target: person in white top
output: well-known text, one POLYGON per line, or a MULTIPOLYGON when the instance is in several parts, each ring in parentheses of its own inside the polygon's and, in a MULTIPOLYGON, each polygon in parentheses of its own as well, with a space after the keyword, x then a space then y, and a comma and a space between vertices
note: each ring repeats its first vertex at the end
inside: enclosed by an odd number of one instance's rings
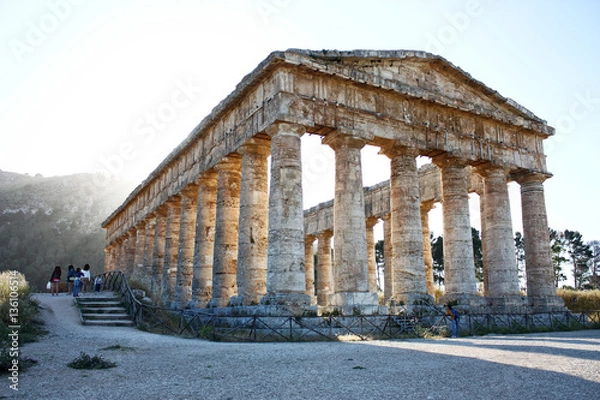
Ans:
POLYGON ((85 264, 83 271, 82 271, 84 275, 81 279, 82 279, 82 288, 81 293, 85 293, 89 292, 91 277, 90 268, 89 264, 85 264))

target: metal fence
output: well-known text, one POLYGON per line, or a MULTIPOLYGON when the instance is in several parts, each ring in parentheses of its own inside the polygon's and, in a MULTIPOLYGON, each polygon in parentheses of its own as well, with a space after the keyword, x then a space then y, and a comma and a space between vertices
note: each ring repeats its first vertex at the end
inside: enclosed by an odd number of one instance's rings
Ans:
MULTIPOLYGON (((338 315, 316 316, 269 316, 247 315, 219 315, 203 309, 187 310, 176 310, 145 304, 136 298, 122 271, 112 271, 98 275, 102 278, 101 290, 114 291, 121 295, 126 308, 138 328, 152 332, 221 341, 310 341, 396 339, 416 337, 441 336, 449 336, 451 322, 449 316, 434 313, 424 316, 388 315, 360 315, 344 316, 338 315)), ((580 313, 562 311, 558 312, 511 314, 463 314, 460 319, 460 331, 462 336, 479 335, 490 333, 498 333, 502 334, 595 328, 600 328, 600 311, 591 311, 580 313)))

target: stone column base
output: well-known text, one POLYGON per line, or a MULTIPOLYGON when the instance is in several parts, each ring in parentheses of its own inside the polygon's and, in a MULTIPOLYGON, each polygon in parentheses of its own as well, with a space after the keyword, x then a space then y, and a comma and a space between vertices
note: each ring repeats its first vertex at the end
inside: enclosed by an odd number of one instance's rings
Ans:
POLYGON ((232 306, 236 307, 237 306, 244 306, 244 297, 242 296, 232 296, 230 299, 229 305, 232 306))
POLYGON ((233 306, 256 306, 261 304, 262 300, 259 298, 257 299, 256 297, 252 298, 253 297, 249 298, 243 296, 237 295, 239 296, 232 296, 230 300, 230 305, 233 306))
POLYGON ((475 294, 455 293, 451 293, 445 295, 440 298, 439 302, 442 306, 446 304, 450 303, 459 308, 468 309, 472 312, 485 312, 485 308, 487 307, 487 300, 483 297, 475 294))
POLYGON ((283 306, 293 315, 302 315, 305 309, 309 308, 311 304, 311 296, 301 293, 283 293, 272 295, 267 294, 263 297, 260 302, 262 306, 283 306))
POLYGON ((437 311, 435 300, 432 296, 427 293, 399 293, 388 301, 388 305, 392 314, 417 314, 421 315, 430 313, 433 311, 437 311))
POLYGON ((328 295, 328 302, 333 310, 336 310, 343 315, 371 315, 380 313, 379 306, 378 295, 374 292, 339 292, 328 295))
POLYGON ((507 296, 505 297, 485 297, 488 307, 486 311, 493 314, 520 314, 524 313, 528 311, 528 301, 527 297, 523 296, 507 296))
POLYGON ((207 308, 221 308, 230 306, 230 304, 231 298, 212 298, 207 305, 207 308))
POLYGON ((563 299, 558 296, 547 296, 543 297, 527 297, 528 302, 531 312, 541 312, 562 311, 566 310, 563 299))

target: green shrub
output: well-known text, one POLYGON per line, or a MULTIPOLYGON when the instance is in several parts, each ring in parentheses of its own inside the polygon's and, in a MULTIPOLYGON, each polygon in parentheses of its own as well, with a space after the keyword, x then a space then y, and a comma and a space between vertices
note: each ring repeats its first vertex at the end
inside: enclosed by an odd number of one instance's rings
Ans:
POLYGON ((19 354, 19 369, 23 370, 35 362, 35 360, 20 358, 20 347, 25 343, 35 341, 39 335, 46 333, 41 322, 38 318, 39 314, 39 307, 37 302, 32 299, 29 285, 23 274, 16 271, 2 271, 0 277, 0 372, 5 374, 15 358, 15 354, 19 354), (13 338, 18 338, 19 349, 13 347, 13 338), (15 329, 19 333, 15 336, 10 335, 15 329))
POLYGON ((83 352, 81 352, 79 357, 75 358, 74 360, 67 364, 68 367, 76 369, 84 369, 88 370, 97 369, 106 369, 116 367, 116 363, 105 359, 97 355, 91 356, 83 352))

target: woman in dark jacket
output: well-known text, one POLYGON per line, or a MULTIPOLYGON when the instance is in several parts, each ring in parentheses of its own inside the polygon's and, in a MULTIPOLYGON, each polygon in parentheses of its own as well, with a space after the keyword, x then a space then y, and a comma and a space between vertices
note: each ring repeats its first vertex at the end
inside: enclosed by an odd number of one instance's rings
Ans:
POLYGON ((75 270, 73 265, 69 265, 68 268, 67 282, 68 294, 72 294, 75 278, 75 270))

